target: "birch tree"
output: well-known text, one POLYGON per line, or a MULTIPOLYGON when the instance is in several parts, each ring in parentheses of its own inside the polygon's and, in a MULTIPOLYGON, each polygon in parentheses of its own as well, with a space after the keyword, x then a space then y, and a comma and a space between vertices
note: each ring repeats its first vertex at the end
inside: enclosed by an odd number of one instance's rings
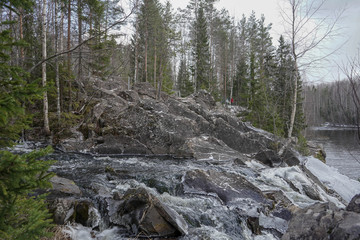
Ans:
MULTIPOLYGON (((46 74, 46 62, 45 60, 42 64, 42 84, 45 89, 43 95, 43 105, 44 125, 44 130, 47 135, 50 135, 49 119, 48 114, 49 110, 48 103, 48 98, 46 88, 46 81, 47 83, 46 74)), ((42 8, 42 58, 43 60, 47 58, 47 45, 46 41, 47 41, 46 35, 47 29, 47 2, 46 0, 42 0, 43 5, 42 8)))
POLYGON ((281 8, 281 15, 285 25, 286 25, 286 32, 287 36, 290 41, 291 52, 294 63, 294 67, 292 76, 293 82, 292 104, 288 135, 289 141, 293 134, 295 120, 295 116, 297 112, 297 107, 299 102, 298 95, 298 82, 300 78, 300 72, 306 70, 306 68, 328 57, 332 53, 324 53, 315 57, 313 56, 309 57, 315 50, 320 51, 323 44, 327 40, 333 37, 337 33, 336 24, 340 15, 336 16, 333 20, 326 16, 322 17, 321 11, 327 0, 285 0, 286 4, 285 3, 286 8, 281 8))

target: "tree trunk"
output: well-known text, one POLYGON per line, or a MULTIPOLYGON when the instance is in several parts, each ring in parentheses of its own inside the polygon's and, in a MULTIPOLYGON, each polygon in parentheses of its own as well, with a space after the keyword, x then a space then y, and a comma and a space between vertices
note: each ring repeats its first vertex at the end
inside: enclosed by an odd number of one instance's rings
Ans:
MULTIPOLYGON (((47 58, 46 49, 46 41, 47 21, 47 17, 46 15, 47 11, 46 7, 47 3, 46 0, 43 0, 42 19, 42 58, 43 60, 47 58)), ((50 135, 49 121, 48 116, 48 104, 47 91, 45 90, 43 94, 43 104, 44 124, 44 130, 47 135, 50 135)), ((46 62, 42 62, 42 84, 45 89, 46 87, 46 62)))
POLYGON ((71 51, 70 53, 71 45, 70 39, 71 41, 70 33, 71 35, 71 0, 69 0, 68 5, 68 27, 67 50, 69 51, 67 57, 67 64, 68 80, 68 84, 69 90, 68 88, 69 100, 68 111, 71 112, 72 110, 72 89, 71 70, 71 51))
POLYGON ((148 59, 148 31, 146 28, 146 32, 145 47, 145 82, 148 82, 147 66, 148 64, 147 65, 148 59))
MULTIPOLYGON (((56 101, 57 111, 57 116, 58 124, 60 124, 61 118, 61 109, 60 98, 61 100, 60 93, 60 86, 59 67, 59 61, 57 56, 55 59, 55 77, 56 89, 57 97, 56 101)), ((58 12, 57 0, 55 0, 54 3, 55 3, 54 7, 55 11, 55 44, 54 48, 55 50, 55 54, 57 54, 59 49, 58 39, 59 37, 58 15, 58 12)))
POLYGON ((157 75, 156 70, 157 65, 156 67, 157 55, 156 48, 156 44, 155 44, 154 48, 155 46, 154 53, 154 86, 158 86, 157 85, 156 73, 157 75))
MULTIPOLYGON (((19 26, 20 30, 19 28, 20 34, 20 40, 23 40, 23 11, 21 8, 19 11, 19 26)), ((22 47, 20 47, 20 59, 21 57, 20 62, 21 60, 20 65, 20 66, 24 66, 24 48, 22 47)))
MULTIPOLYGON (((60 5, 61 3, 60 10, 60 22, 59 37, 58 35, 59 41, 59 52, 63 52, 64 46, 64 13, 62 9, 65 9, 65 4, 61 0, 60 5)), ((64 89, 63 89, 65 84, 63 79, 60 79, 60 83, 59 81, 60 87, 60 106, 64 106, 63 98, 64 94, 64 89)), ((62 60, 63 60, 63 58, 59 58, 62 60)))
MULTIPOLYGON (((79 32, 78 39, 78 44, 81 44, 82 42, 82 19, 81 14, 82 16, 82 11, 81 0, 78 0, 78 28, 79 32)), ((82 66, 82 49, 80 46, 79 51, 78 68, 78 78, 79 84, 81 84, 82 66)))

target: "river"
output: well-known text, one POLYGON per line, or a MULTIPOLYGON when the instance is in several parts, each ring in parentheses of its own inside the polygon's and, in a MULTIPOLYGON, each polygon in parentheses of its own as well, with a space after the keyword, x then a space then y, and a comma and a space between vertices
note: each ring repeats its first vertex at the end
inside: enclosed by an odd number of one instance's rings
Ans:
POLYGON ((360 144, 357 137, 357 130, 354 128, 323 127, 313 127, 306 130, 306 138, 314 142, 322 145, 327 155, 326 160, 327 165, 331 166, 337 169, 341 173, 355 180, 360 179, 360 144))

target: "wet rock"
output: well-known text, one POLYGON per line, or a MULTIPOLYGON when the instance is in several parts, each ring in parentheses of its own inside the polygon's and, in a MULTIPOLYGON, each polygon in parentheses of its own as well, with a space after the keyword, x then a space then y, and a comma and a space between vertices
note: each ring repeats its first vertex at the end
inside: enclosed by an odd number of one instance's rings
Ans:
POLYGON ((317 191, 311 186, 303 184, 302 187, 303 190, 306 195, 310 198, 314 200, 320 201, 324 201, 323 200, 320 196, 319 192, 317 191))
POLYGON ((288 148, 287 147, 281 157, 284 162, 289 166, 298 166, 300 163, 300 161, 298 157, 298 154, 292 150, 288 148))
POLYGON ((73 196, 78 197, 82 195, 82 193, 80 189, 75 183, 74 181, 64 178, 56 176, 55 176, 50 179, 53 189, 50 189, 50 193, 51 193, 48 198, 54 198, 62 196, 73 196))
POLYGON ((294 212, 296 212, 299 208, 294 205, 289 199, 289 198, 285 196, 284 192, 280 190, 276 191, 269 191, 265 193, 265 196, 269 199, 273 201, 273 208, 271 211, 272 215, 279 218, 289 221, 292 217, 294 212))
POLYGON ((52 201, 48 201, 48 208, 50 213, 52 214, 53 218, 55 224, 62 225, 66 223, 73 214, 74 212, 74 207, 73 209, 76 199, 74 198, 58 198, 52 201))
POLYGON ((123 135, 117 136, 111 135, 107 135, 103 138, 102 139, 102 143, 93 148, 92 151, 99 154, 140 154, 144 155, 147 154, 151 154, 151 151, 143 144, 135 139, 123 135))
POLYGON ((331 239, 335 240, 360 239, 360 214, 352 212, 345 211, 336 207, 333 203, 317 203, 313 205, 297 211, 291 220, 287 232, 283 235, 282 240, 303 239, 318 239, 320 240, 331 239))
POLYGON ((256 154, 254 158, 259 161, 271 167, 277 167, 281 165, 282 161, 278 154, 271 150, 261 150, 256 154))
POLYGON ((173 210, 163 204, 154 196, 141 187, 137 189, 129 189, 124 195, 121 201, 116 204, 109 213, 111 222, 125 228, 135 236, 154 237, 175 237, 187 234, 187 225, 184 219, 173 210))
POLYGON ((346 208, 347 211, 351 211, 353 212, 360 213, 360 194, 355 195, 353 198, 352 198, 350 202, 346 208))
POLYGON ((48 201, 49 211, 53 217, 54 223, 61 225, 68 223, 79 223, 87 227, 96 227, 99 225, 101 217, 97 210, 94 206, 92 202, 86 199, 78 199, 71 197, 66 198, 59 198, 52 200, 48 201))
POLYGON ((207 171, 199 170, 193 170, 187 172, 184 178, 183 184, 185 193, 204 194, 216 197, 224 203, 228 204, 237 199, 249 198, 257 202, 266 202, 265 197, 259 189, 244 178, 242 176, 231 173, 223 172, 219 172, 211 170, 207 171))

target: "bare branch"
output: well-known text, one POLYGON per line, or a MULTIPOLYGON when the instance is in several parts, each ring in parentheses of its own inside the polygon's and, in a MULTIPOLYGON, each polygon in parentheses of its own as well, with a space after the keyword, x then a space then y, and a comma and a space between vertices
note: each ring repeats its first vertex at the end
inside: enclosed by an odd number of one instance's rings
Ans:
POLYGON ((117 25, 124 23, 135 11, 137 7, 137 1, 136 1, 130 12, 123 18, 120 20, 112 24, 108 27, 98 33, 87 39, 83 41, 74 47, 69 50, 58 53, 51 56, 39 62, 32 67, 29 71, 29 73, 30 73, 45 62, 57 57, 74 51, 86 43, 95 38, 102 35, 117 25))

